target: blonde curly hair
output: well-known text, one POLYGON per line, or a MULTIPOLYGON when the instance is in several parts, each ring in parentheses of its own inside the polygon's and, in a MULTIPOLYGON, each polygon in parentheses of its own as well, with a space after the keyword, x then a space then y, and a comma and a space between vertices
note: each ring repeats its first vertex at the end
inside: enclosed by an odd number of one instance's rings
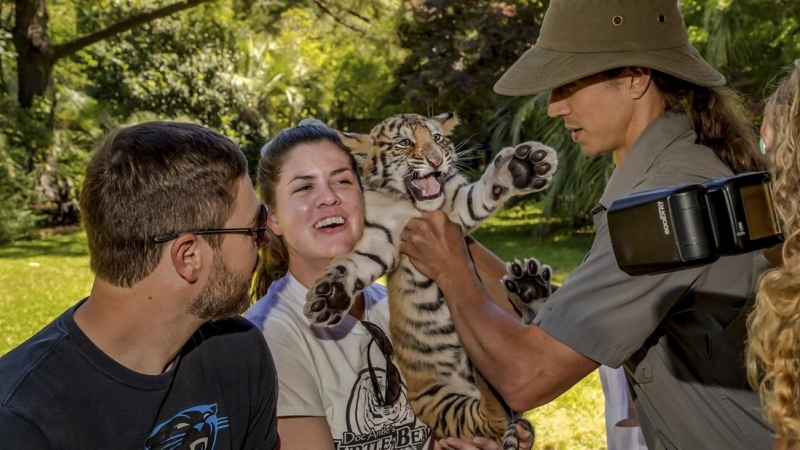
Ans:
POLYGON ((783 265, 767 272, 761 279, 755 308, 748 320, 747 372, 750 383, 760 393, 766 417, 775 425, 778 436, 794 439, 800 438, 800 194, 800 86, 800 60, 796 60, 788 75, 781 83, 767 102, 764 119, 773 132, 769 152, 775 204, 785 236, 785 240, 782 251, 783 265))

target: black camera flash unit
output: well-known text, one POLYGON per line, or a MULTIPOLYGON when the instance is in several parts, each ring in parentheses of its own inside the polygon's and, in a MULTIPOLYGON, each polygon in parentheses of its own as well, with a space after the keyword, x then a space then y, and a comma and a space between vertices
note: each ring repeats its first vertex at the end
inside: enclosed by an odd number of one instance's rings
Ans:
POLYGON ((608 224, 613 248, 619 267, 630 275, 661 273, 711 263, 723 255, 744 253, 777 245, 783 238, 773 204, 768 172, 752 172, 714 180, 703 184, 683 184, 631 194, 614 201, 608 211, 608 224))

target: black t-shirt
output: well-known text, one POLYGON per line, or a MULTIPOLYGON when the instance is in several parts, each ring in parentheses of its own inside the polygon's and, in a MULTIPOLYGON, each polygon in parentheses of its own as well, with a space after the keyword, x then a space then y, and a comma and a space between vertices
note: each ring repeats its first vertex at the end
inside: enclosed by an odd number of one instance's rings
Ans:
POLYGON ((171 370, 161 375, 144 375, 123 367, 98 349, 77 326, 73 318, 77 304, 20 346, 0 358, 0 447, 7 450, 24 449, 184 449, 193 448, 209 450, 232 449, 272 449, 277 447, 276 413, 277 383, 274 362, 262 334, 245 319, 238 318, 206 323, 187 342, 171 370))

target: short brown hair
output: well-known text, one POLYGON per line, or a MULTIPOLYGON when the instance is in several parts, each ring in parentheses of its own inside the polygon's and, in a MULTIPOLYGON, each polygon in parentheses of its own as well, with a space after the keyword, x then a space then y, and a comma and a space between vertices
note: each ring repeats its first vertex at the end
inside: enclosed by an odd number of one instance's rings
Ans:
MULTIPOLYGON (((114 130, 106 137, 87 165, 80 201, 81 217, 87 234, 91 268, 97 276, 115 285, 128 287, 147 277, 159 263, 164 244, 153 243, 154 236, 197 229, 222 227, 230 216, 238 189, 238 181, 247 174, 247 162, 241 150, 228 138, 201 126, 187 123, 150 122, 114 130)), ((205 238, 216 250, 220 241, 220 236, 209 236, 205 238)))

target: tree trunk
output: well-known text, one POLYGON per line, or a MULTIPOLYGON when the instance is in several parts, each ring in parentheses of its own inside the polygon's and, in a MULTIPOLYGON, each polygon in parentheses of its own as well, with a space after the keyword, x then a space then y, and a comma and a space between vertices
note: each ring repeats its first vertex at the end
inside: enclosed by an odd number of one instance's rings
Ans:
POLYGON ((52 144, 55 120, 55 98, 52 74, 53 66, 59 59, 68 57, 85 47, 120 34, 152 21, 196 6, 211 0, 181 0, 166 6, 134 15, 100 30, 59 45, 51 45, 48 34, 48 17, 45 0, 15 0, 15 26, 11 34, 17 54, 18 103, 23 111, 21 120, 36 123, 45 127, 21 127, 31 135, 23 137, 27 147, 26 169, 29 173, 41 171, 34 178, 35 205, 43 212, 50 212, 51 219, 62 224, 75 219, 73 203, 70 198, 68 182, 58 175, 58 156, 52 144))
POLYGON ((17 73, 19 86, 18 97, 19 104, 24 108, 31 108, 35 96, 45 96, 52 88, 52 77, 53 55, 47 32, 48 20, 45 0, 16 0, 15 27, 13 31, 13 40, 18 57, 17 73))
POLYGON ((138 27, 157 19, 169 16, 178 12, 195 7, 211 0, 184 0, 150 11, 134 15, 93 33, 59 45, 51 46, 48 35, 48 17, 46 9, 46 0, 15 0, 15 27, 12 32, 13 40, 18 57, 18 79, 19 85, 18 102, 24 108, 31 108, 35 96, 43 96, 52 90, 52 67, 57 60, 70 56, 80 49, 138 27))
POLYGON ((54 132, 53 109, 54 105, 42 102, 49 110, 45 111, 40 108, 32 108, 36 103, 36 97, 53 98, 52 70, 54 59, 48 35, 48 17, 45 0, 16 0, 15 17, 15 26, 12 32, 12 38, 17 54, 18 101, 23 111, 19 118, 20 123, 35 122, 45 126, 25 126, 21 129, 28 133, 24 138, 27 152, 25 166, 28 173, 39 172, 34 178, 34 207, 44 212, 56 213, 64 208, 64 204, 56 193, 61 191, 57 178, 57 160, 50 142, 54 132))

